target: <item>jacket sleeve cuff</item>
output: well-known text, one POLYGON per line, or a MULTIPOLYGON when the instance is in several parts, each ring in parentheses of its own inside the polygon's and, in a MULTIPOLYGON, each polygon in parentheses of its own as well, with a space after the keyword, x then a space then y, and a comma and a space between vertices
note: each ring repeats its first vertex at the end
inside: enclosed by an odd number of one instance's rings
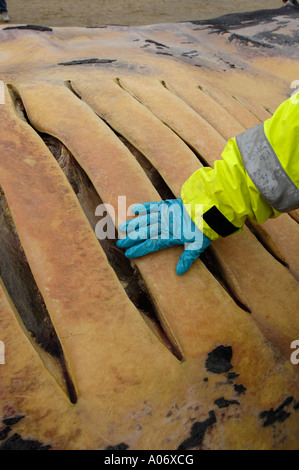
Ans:
POLYGON ((228 236, 242 231, 242 227, 237 227, 232 224, 220 211, 215 205, 206 210, 200 215, 192 209, 192 204, 184 197, 184 193, 183 191, 181 197, 184 204, 185 208, 189 215, 197 226, 204 234, 206 236, 213 241, 219 238, 223 238, 228 236))

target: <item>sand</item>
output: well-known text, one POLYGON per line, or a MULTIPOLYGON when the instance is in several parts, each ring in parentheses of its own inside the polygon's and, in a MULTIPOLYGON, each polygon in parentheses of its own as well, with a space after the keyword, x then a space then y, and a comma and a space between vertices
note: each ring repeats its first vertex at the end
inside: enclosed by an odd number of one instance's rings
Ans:
POLYGON ((18 24, 32 24, 48 26, 97 26, 110 24, 123 25, 139 25, 196 20, 217 17, 224 14, 272 8, 278 8, 283 5, 281 0, 266 0, 262 1, 254 0, 153 0, 89 0, 85 1, 75 0, 7 0, 8 9, 11 19, 11 23, 18 24))

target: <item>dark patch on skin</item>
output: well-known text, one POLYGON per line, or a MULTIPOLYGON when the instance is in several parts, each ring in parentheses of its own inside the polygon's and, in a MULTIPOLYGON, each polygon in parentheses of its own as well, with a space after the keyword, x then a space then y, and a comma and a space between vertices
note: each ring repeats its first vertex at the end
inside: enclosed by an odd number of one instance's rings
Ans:
POLYGON ((268 45, 270 46, 267 47, 276 47, 274 45, 287 45, 290 46, 295 45, 299 43, 299 34, 296 30, 293 37, 290 36, 285 34, 277 33, 275 28, 275 30, 271 31, 267 31, 260 33, 259 33, 254 36, 256 40, 263 39, 264 39, 274 44, 273 46, 268 45))
POLYGON ((194 54, 198 55, 198 51, 196 50, 190 50, 192 51, 188 51, 181 54, 183 56, 194 55, 194 54))
POLYGON ((15 433, 10 438, 3 442, 0 446, 0 450, 48 450, 52 447, 49 445, 44 445, 39 442, 40 441, 32 440, 24 440, 19 434, 15 433))
POLYGON ((15 416, 3 419, 2 421, 5 425, 9 426, 13 425, 17 423, 23 418, 24 418, 24 415, 15 415, 15 416))
POLYGON ((227 378, 230 379, 237 379, 235 378, 239 377, 240 374, 238 374, 235 372, 230 372, 227 374, 227 378))
POLYGON ((150 39, 146 39, 145 42, 148 43, 155 44, 153 45, 159 46, 164 48, 168 48, 169 50, 169 46, 167 46, 163 44, 150 39))
POLYGON ((116 59, 106 59, 90 58, 92 59, 88 59, 76 60, 68 62, 58 63, 58 65, 70 66, 71 65, 76 65, 103 64, 107 64, 112 63, 116 61, 116 59))
POLYGON ((173 54, 165 52, 156 52, 156 54, 166 55, 169 56, 173 56, 173 54))
POLYGON ((43 32, 49 32, 53 31, 53 29, 49 27, 44 26, 32 25, 22 25, 20 26, 9 26, 2 29, 5 30, 12 30, 16 29, 25 30, 31 30, 43 32))
POLYGON ((246 392, 247 388, 241 384, 235 384, 234 387, 235 390, 239 395, 246 392))
POLYGON ((266 9, 249 12, 234 13, 221 16, 217 18, 209 19, 205 20, 191 21, 192 24, 203 26, 208 26, 219 31, 216 32, 226 32, 230 30, 246 28, 252 26, 256 26, 262 23, 265 24, 273 22, 275 17, 282 16, 289 16, 295 18, 299 18, 299 10, 298 6, 284 6, 277 9, 266 9))
POLYGON ((44 445, 37 441, 30 439, 23 439, 18 433, 14 433, 12 436, 7 439, 7 437, 11 430, 11 426, 18 423, 22 419, 26 417, 20 414, 16 414, 16 415, 5 418, 1 422, 6 425, 4 429, 0 430, 0 441, 4 441, 0 446, 0 450, 47 450, 52 447, 49 445, 44 445))
POLYGON ((274 48, 275 46, 261 41, 255 40, 257 39, 252 39, 248 37, 234 33, 230 35, 228 39, 229 41, 230 42, 234 40, 237 40, 242 43, 246 45, 250 45, 252 46, 259 47, 274 48))
POLYGON ((294 411, 295 410, 299 409, 299 401, 295 403, 293 407, 294 411))
POLYGON ((211 426, 216 423, 216 418, 215 413, 213 410, 209 411, 209 418, 202 422, 196 422, 192 425, 190 435, 190 437, 188 438, 180 444, 177 450, 185 450, 201 445, 208 427, 211 426))
POLYGON ((8 435, 12 428, 10 427, 17 423, 23 418, 24 418, 24 415, 12 415, 8 417, 3 419, 2 422, 5 426, 5 428, 1 430, 0 431, 0 440, 2 440, 6 439, 8 435))
POLYGON ((232 63, 223 59, 222 57, 218 57, 219 60, 223 62, 231 68, 236 68, 235 64, 232 63))
MULTIPOLYGON (((206 26, 213 33, 219 34, 230 33, 235 30, 241 31, 244 28, 273 23, 273 30, 263 31, 259 33, 255 34, 251 37, 237 33, 230 34, 229 41, 237 40, 247 46, 273 48, 277 45, 286 46, 294 45, 298 44, 299 40, 298 32, 293 31, 293 36, 286 34, 279 34, 275 32, 282 28, 290 22, 286 21, 276 21, 280 16, 287 17, 294 19, 299 19, 299 8, 298 4, 291 5, 287 5, 277 9, 261 10, 250 12, 238 13, 226 15, 217 18, 197 21, 190 21, 194 24, 201 26, 206 26)), ((196 31, 203 28, 195 28, 196 31)))
POLYGON ((14 433, 12 436, 7 439, 7 437, 12 428, 10 427, 18 423, 22 419, 26 416, 21 414, 16 414, 5 418, 2 421, 3 424, 6 425, 4 429, 0 430, 0 440, 4 441, 0 446, 0 450, 48 450, 52 447, 49 445, 44 445, 36 440, 28 439, 23 439, 18 433, 14 433))
POLYGON ((223 398, 225 397, 221 397, 221 398, 215 400, 214 402, 220 409, 223 408, 227 407, 232 404, 240 405, 240 403, 236 400, 227 400, 223 398))
POLYGON ((227 378, 229 379, 233 379, 239 377, 239 376, 240 375, 235 372, 230 372, 227 374, 227 378))
POLYGON ((0 430, 0 440, 3 440, 7 438, 7 436, 11 429, 9 426, 7 426, 2 430, 0 430))
POLYGON ((230 362, 232 357, 232 350, 231 346, 225 346, 221 345, 216 348, 208 354, 208 358, 206 361, 205 366, 208 371, 218 374, 229 371, 233 367, 230 362))
POLYGON ((108 446, 104 449, 107 450, 125 450, 129 448, 129 446, 128 445, 124 443, 120 443, 120 444, 113 446, 108 446))
POLYGON ((100 28, 98 29, 107 28, 107 26, 105 25, 103 26, 87 26, 86 29, 97 29, 100 28))
POLYGON ((200 56, 199 55, 199 54, 197 50, 190 50, 192 51, 183 52, 181 55, 181 56, 186 57, 192 59, 194 57, 200 56))
POLYGON ((286 420, 290 415, 291 413, 288 412, 283 409, 288 406, 293 401, 293 397, 289 395, 279 407, 275 410, 271 408, 260 413, 259 418, 261 419, 265 419, 263 426, 264 427, 271 425, 277 422, 282 422, 286 420))

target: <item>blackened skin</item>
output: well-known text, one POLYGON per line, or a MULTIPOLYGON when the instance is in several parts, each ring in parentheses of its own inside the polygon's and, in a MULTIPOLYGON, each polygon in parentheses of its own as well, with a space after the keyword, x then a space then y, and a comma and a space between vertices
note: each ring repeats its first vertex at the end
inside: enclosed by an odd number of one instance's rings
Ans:
POLYGON ((211 28, 219 30, 218 32, 226 32, 229 30, 246 28, 249 26, 255 26, 264 23, 270 23, 279 16, 288 16, 296 18, 299 18, 299 7, 296 5, 288 5, 275 9, 267 9, 250 12, 243 12, 224 15, 217 18, 204 20, 192 21, 190 22, 197 25, 204 25, 211 26, 211 28))
POLYGON ((35 440, 23 439, 18 433, 14 433, 10 438, 6 439, 12 428, 9 426, 13 426, 26 416, 19 414, 2 420, 2 423, 6 425, 4 429, 0 431, 0 440, 5 440, 0 446, 0 450, 47 450, 52 447, 49 445, 44 445, 35 440))
POLYGON ((157 51, 158 52, 154 52, 157 54, 171 56, 173 56, 173 54, 165 52, 161 52, 157 51))
POLYGON ((227 374, 227 378, 229 379, 233 379, 239 377, 239 374, 238 374, 234 372, 230 372, 227 374))
POLYGON ((20 26, 9 26, 2 29, 5 30, 10 30, 14 29, 27 30, 31 30, 45 32, 49 32, 53 31, 53 29, 49 27, 44 26, 32 25, 22 25, 20 26))
POLYGON ((70 66, 71 65, 80 65, 99 64, 106 64, 111 63, 116 61, 116 59, 106 59, 90 58, 92 59, 88 59, 76 60, 68 62, 58 63, 58 65, 70 66))
POLYGON ((9 432, 10 432, 11 428, 10 426, 6 426, 3 430, 0 430, 0 440, 2 440, 6 439, 9 432))
POLYGON ((125 450, 129 447, 128 445, 124 443, 120 443, 120 444, 113 446, 108 446, 104 449, 107 450, 125 450))
POLYGON ((206 432, 207 428, 215 423, 216 423, 216 418, 215 413, 213 410, 209 411, 209 418, 202 422, 196 422, 192 425, 191 430, 190 437, 188 438, 180 444, 177 450, 186 450, 201 445, 202 442, 206 432))
POLYGON ((6 439, 8 435, 11 430, 11 426, 12 426, 17 423, 23 418, 24 418, 24 415, 16 415, 11 417, 3 419, 2 422, 5 426, 5 428, 1 430, 0 431, 0 440, 2 440, 6 439))
POLYGON ((245 393, 247 389, 246 388, 246 387, 241 384, 235 384, 234 387, 235 391, 239 394, 245 393))
MULTIPOLYGON (((298 32, 293 31, 293 34, 284 34, 283 27, 278 33, 279 25, 278 17, 282 17, 280 24, 290 18, 299 20, 299 6, 297 2, 292 5, 288 4, 277 9, 260 10, 252 12, 237 13, 225 15, 214 19, 201 20, 197 21, 191 21, 194 25, 205 26, 211 30, 211 33, 221 34, 226 33, 230 33, 235 30, 238 30, 239 34, 233 33, 228 37, 229 41, 236 40, 248 46, 274 48, 278 45, 283 46, 293 46, 299 43, 299 36, 298 32), (241 34, 242 29, 263 24, 272 24, 274 29, 268 31, 267 28, 256 34, 251 38, 241 34)), ((195 30, 200 29, 195 27, 195 30)))
POLYGON ((279 407, 275 410, 271 408, 260 413, 259 418, 261 419, 265 419, 263 426, 264 427, 271 425, 277 422, 282 422, 286 420, 290 415, 291 413, 288 412, 283 409, 290 404, 293 400, 293 396, 288 396, 284 401, 279 407))
POLYGON ((0 450, 48 450, 52 447, 49 445, 44 445, 37 441, 33 440, 23 440, 21 436, 19 434, 15 433, 10 438, 3 442, 0 446, 0 450))
POLYGON ((230 406, 228 405, 234 404, 239 405, 240 403, 236 400, 227 400, 223 398, 225 397, 221 397, 221 398, 215 400, 214 402, 220 409, 223 408, 230 406))
POLYGON ((208 358, 206 361, 205 366, 208 371, 218 374, 229 371, 233 367, 230 362, 232 357, 232 350, 231 346, 226 346, 220 345, 208 354, 208 358))
POLYGON ((169 48, 169 46, 163 44, 150 39, 146 39, 145 41, 146 43, 150 43, 160 47, 169 48))
MULTIPOLYGON (((234 33, 230 35, 228 39, 230 42, 234 40, 237 40, 241 42, 246 45, 251 45, 257 47, 275 48, 275 46, 274 45, 265 43, 265 42, 254 39, 251 39, 235 33, 234 33)), ((261 34, 262 38, 263 40, 264 33, 261 34)), ((271 38, 271 37, 269 34, 268 36, 271 38)))
POLYGON ((6 418, 2 420, 3 424, 8 425, 6 426, 11 426, 17 423, 23 418, 24 418, 24 415, 15 415, 15 416, 8 418, 6 418))

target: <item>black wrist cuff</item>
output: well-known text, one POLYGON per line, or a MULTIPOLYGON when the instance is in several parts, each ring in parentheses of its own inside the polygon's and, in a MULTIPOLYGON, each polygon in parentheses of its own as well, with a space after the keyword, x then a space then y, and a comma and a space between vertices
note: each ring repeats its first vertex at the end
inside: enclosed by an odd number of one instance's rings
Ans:
POLYGON ((222 237, 225 237, 231 235, 240 229, 234 226, 217 208, 218 207, 214 206, 203 214, 203 218, 208 225, 219 235, 222 237))

